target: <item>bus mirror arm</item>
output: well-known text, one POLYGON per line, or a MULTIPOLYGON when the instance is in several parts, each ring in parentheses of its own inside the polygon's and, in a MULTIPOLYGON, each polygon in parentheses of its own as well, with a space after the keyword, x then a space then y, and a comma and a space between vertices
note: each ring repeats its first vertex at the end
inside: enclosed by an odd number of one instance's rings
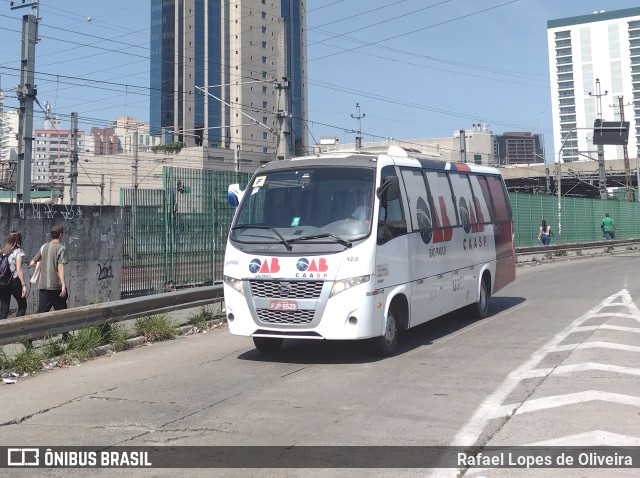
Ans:
POLYGON ((228 198, 229 202, 232 207, 237 207, 241 201, 244 191, 240 189, 239 184, 231 184, 228 188, 228 198))

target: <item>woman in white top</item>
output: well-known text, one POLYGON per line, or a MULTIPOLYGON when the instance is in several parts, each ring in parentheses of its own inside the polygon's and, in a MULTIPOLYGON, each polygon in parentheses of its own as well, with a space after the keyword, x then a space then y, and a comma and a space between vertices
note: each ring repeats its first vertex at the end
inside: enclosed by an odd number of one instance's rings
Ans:
POLYGON ((538 240, 542 241, 543 245, 549 245, 551 232, 550 226, 548 226, 545 220, 542 220, 542 221, 541 225, 539 229, 538 240))
POLYGON ((27 306, 26 293, 26 285, 22 269, 22 259, 25 255, 22 246, 22 236, 20 232, 10 232, 6 244, 1 251, 4 254, 9 254, 8 260, 12 276, 11 282, 6 286, 0 286, 0 319, 4 319, 8 316, 11 297, 13 295, 17 302, 18 308, 16 313, 16 317, 25 315, 27 306))

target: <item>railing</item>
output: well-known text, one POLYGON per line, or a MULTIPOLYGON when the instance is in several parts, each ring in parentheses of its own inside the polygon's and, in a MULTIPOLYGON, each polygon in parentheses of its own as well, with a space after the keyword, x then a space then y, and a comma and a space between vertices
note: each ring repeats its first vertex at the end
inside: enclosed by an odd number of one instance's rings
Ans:
MULTIPOLYGON (((132 319, 143 316, 202 306, 216 302, 223 298, 223 285, 204 286, 170 292, 79 307, 64 310, 7 319, 0 321, 0 345, 4 345, 66 332, 92 326, 132 319)), ((557 244, 545 246, 516 247, 516 254, 521 258, 541 253, 552 253, 562 251, 574 251, 593 250, 636 245, 640 244, 640 238, 567 244, 557 244)))
POLYGON ((166 293, 90 305, 63 310, 7 319, 0 321, 0 345, 4 345, 80 329, 91 326, 99 325, 127 320, 149 315, 202 306, 216 302, 222 299, 223 295, 222 285, 209 286, 187 289, 166 293))

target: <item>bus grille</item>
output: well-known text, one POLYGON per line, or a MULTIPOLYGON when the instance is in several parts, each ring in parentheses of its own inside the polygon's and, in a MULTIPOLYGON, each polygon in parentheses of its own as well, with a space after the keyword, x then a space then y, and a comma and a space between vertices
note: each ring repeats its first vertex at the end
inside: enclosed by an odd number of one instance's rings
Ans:
POLYGON ((293 311, 276 311, 268 309, 258 309, 257 312, 259 320, 264 323, 277 324, 309 324, 313 319, 315 310, 305 310, 301 309, 293 311))
POLYGON ((253 297, 266 298, 280 298, 303 299, 319 299, 323 285, 323 281, 289 281, 283 280, 279 281, 269 280, 250 280, 250 286, 253 297))

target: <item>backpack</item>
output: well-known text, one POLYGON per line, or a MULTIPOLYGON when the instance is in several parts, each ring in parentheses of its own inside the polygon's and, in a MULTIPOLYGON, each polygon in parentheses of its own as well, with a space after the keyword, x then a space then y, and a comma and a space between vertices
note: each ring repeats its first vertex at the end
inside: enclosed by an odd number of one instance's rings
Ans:
POLYGON ((5 254, 0 252, 0 286, 4 287, 9 285, 12 279, 13 275, 10 268, 9 261, 9 254, 5 254))

